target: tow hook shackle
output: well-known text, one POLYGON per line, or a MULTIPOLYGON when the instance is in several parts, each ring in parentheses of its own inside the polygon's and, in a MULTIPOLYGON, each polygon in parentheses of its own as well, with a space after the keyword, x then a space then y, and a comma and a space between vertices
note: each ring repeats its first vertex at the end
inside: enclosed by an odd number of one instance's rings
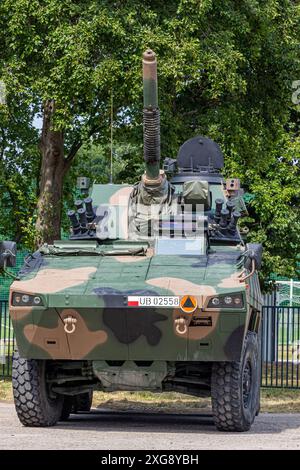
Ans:
POLYGON ((69 317, 64 318, 63 323, 64 321, 64 330, 67 334, 71 334, 75 332, 76 327, 77 319, 71 316, 67 316, 69 317))
POLYGON ((187 326, 186 320, 182 317, 175 319, 175 329, 178 334, 182 335, 186 334, 188 329, 187 326))

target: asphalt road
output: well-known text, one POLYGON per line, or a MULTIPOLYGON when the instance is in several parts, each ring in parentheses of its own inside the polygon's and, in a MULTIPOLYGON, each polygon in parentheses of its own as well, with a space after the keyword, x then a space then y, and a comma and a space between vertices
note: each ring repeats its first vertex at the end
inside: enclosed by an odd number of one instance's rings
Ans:
POLYGON ((252 429, 245 433, 221 433, 216 431, 213 425, 211 415, 190 415, 141 413, 125 412, 117 412, 95 409, 89 414, 74 415, 67 422, 61 423, 51 428, 26 428, 19 423, 12 404, 0 403, 0 449, 93 449, 97 450, 136 449, 156 450, 161 449, 175 450, 202 449, 300 449, 300 414, 262 414, 257 417, 252 429))

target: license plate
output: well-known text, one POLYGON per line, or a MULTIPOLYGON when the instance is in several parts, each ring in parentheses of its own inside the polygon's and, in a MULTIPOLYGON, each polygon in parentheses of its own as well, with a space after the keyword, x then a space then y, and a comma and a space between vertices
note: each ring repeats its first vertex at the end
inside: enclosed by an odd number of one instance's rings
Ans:
POLYGON ((133 307, 164 307, 168 308, 173 307, 180 307, 180 300, 179 296, 128 296, 128 306, 133 307))

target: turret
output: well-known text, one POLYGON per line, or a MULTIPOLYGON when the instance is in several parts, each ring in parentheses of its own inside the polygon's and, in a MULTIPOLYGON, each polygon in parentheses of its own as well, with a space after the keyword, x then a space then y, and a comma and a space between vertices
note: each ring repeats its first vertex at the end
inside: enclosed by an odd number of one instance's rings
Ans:
POLYGON ((144 139, 144 157, 146 169, 144 177, 144 184, 149 185, 156 185, 161 183, 160 168, 160 115, 158 105, 157 78, 157 63, 155 54, 151 49, 147 49, 143 55, 143 90, 144 102, 143 117, 144 139))

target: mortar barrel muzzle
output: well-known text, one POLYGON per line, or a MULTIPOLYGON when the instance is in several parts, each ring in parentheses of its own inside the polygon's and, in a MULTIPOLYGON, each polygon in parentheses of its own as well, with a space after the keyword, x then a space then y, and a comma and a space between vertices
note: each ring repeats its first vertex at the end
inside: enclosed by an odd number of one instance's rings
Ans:
POLYGON ((79 208, 77 212, 78 212, 79 219, 81 226, 85 226, 87 225, 86 210, 83 208, 79 208))
POLYGON ((75 206, 77 211, 82 208, 83 208, 83 201, 81 200, 76 200, 74 203, 75 206))
POLYGON ((143 84, 144 106, 146 108, 157 108, 158 106, 157 76, 157 62, 155 53, 151 49, 147 49, 143 55, 143 84))
POLYGON ((157 78, 157 62, 155 53, 151 49, 147 49, 143 55, 143 91, 144 101, 143 120, 144 142, 144 157, 146 169, 146 178, 147 184, 155 184, 160 181, 160 115, 158 105, 157 78))

